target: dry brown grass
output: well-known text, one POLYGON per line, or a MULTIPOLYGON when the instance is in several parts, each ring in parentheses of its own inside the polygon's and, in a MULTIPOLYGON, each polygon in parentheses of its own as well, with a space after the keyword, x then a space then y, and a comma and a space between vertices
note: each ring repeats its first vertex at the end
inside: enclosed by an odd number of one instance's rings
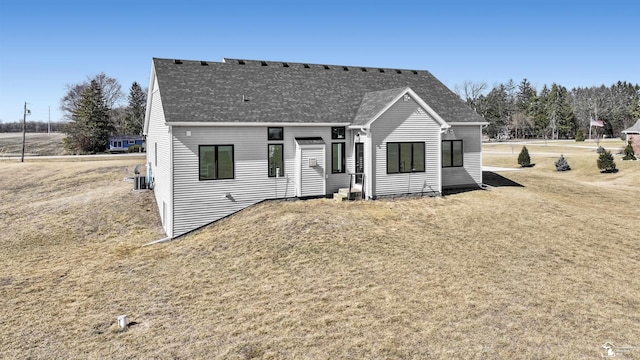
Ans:
MULTIPOLYGON (((598 174, 594 154, 587 148, 566 156, 575 170, 558 174, 552 167, 556 157, 539 158, 528 144, 536 168, 501 174, 524 187, 502 187, 435 198, 338 203, 328 200, 263 203, 174 242, 141 248, 141 244, 162 237, 151 192, 136 193, 121 179, 132 170, 135 160, 76 162, 0 163, 1 224, 0 259, 6 270, 0 278, 0 295, 5 304, 0 311, 0 347, 7 358, 268 358, 272 359, 399 358, 598 358, 604 342, 640 346, 640 248, 639 197, 640 162, 618 162, 619 174, 598 174), (136 323, 123 332, 116 331, 115 319, 125 313, 136 323), (123 214, 117 208, 132 209, 123 214)), ((485 164, 502 166, 518 158, 491 148, 485 155, 485 164)), ((626 356, 638 358, 639 348, 626 356)))
MULTIPOLYGON (((40 156, 50 156, 63 155, 65 152, 64 146, 61 140, 66 136, 62 133, 52 133, 49 135, 41 133, 26 133, 25 152, 25 156, 31 156, 35 155, 40 156)), ((0 157, 9 156, 20 156, 22 151, 22 133, 0 133, 0 157)))

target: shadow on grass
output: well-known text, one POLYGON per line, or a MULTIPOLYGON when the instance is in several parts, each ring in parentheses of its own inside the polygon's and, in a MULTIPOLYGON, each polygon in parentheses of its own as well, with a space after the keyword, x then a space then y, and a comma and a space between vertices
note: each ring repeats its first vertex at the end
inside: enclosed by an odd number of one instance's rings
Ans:
POLYGON ((483 171, 483 180, 484 184, 489 186, 496 187, 524 187, 524 186, 516 182, 494 172, 488 171, 483 171))
POLYGON ((455 188, 447 189, 443 190, 443 195, 450 195, 463 193, 472 191, 481 190, 487 189, 487 187, 524 187, 524 186, 516 182, 494 172, 488 171, 483 171, 483 187, 471 187, 455 188))

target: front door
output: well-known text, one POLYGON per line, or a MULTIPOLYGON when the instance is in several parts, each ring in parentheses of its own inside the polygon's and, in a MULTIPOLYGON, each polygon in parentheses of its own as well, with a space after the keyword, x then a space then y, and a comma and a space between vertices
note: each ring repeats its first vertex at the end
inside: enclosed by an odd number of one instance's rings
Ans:
POLYGON ((357 173, 354 183, 362 185, 363 181, 364 165, 364 143, 355 143, 355 173, 357 173))

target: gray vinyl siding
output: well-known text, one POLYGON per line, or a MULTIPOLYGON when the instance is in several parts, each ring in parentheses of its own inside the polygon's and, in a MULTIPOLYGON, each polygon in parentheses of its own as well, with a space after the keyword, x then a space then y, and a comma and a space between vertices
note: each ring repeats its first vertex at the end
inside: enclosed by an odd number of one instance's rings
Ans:
POLYGON ((481 128, 479 125, 454 125, 447 134, 443 135, 443 140, 463 140, 463 167, 442 168, 442 181, 445 188, 450 187, 477 186, 482 183, 481 129, 481 128))
POLYGON ((173 203, 171 193, 172 184, 171 169, 171 146, 170 127, 165 124, 165 118, 160 94, 157 90, 157 81, 154 90, 152 93, 150 115, 146 141, 147 145, 147 162, 150 166, 154 184, 154 193, 165 232, 169 237, 173 237, 172 205, 173 203), (156 154, 156 145, 157 147, 157 159, 155 158, 156 154))
POLYGON ((412 99, 408 101, 400 99, 371 124, 372 148, 375 157, 374 164, 375 179, 373 185, 376 197, 402 194, 427 192, 440 192, 441 188, 439 183, 440 161, 440 125, 433 119, 412 99), (387 142, 425 142, 425 172, 404 173, 396 174, 387 174, 387 142))
POLYGON ((267 127, 246 126, 230 127, 181 127, 173 127, 174 201, 174 237, 210 223, 266 199, 284 198, 297 196, 298 182, 296 172, 301 164, 296 159, 296 144, 295 137, 322 137, 326 146, 324 162, 326 170, 326 193, 329 194, 346 185, 340 183, 340 177, 330 173, 331 155, 330 149, 331 139, 330 127, 293 126, 284 128, 284 139, 280 141, 267 141, 267 127), (234 179, 214 180, 199 180, 198 172, 199 160, 199 145, 234 145, 234 179), (285 176, 278 178, 268 176, 268 144, 284 144, 285 176), (191 135, 187 136, 189 130, 191 135))

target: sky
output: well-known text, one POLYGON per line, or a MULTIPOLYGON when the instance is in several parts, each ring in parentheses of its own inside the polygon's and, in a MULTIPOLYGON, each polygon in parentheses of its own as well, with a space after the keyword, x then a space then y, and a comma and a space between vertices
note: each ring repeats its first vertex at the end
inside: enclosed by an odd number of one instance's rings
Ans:
POLYGON ((544 84, 557 83, 568 88, 610 85, 618 81, 640 83, 640 2, 629 0, 581 0, 530 1, 502 0, 467 1, 458 0, 343 1, 211 0, 207 1, 87 0, 2 0, 0 4, 0 122, 22 121, 25 101, 31 113, 27 121, 63 120, 59 107, 68 85, 80 83, 102 72, 118 80, 126 96, 134 80, 146 88, 148 84, 152 58, 221 61, 223 57, 232 58, 325 64, 428 70, 451 89, 465 81, 486 82, 489 86, 513 80, 517 83, 526 78, 540 90, 544 84))

